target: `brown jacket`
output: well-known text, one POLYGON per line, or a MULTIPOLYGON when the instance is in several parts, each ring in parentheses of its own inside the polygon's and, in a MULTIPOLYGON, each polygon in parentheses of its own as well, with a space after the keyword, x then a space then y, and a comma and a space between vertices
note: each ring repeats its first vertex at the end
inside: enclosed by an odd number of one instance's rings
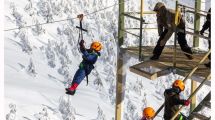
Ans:
MULTIPOLYGON (((162 34, 164 28, 167 29, 168 29, 168 31, 163 40, 166 41, 170 38, 174 31, 176 27, 175 22, 175 10, 169 9, 168 9, 164 6, 160 6, 162 7, 158 8, 159 16, 157 13, 157 18, 158 30, 158 34, 161 35, 161 32, 162 34)), ((185 26, 184 20, 182 18, 181 13, 179 13, 178 20, 181 22, 177 25, 177 29, 178 28, 182 30, 184 30, 185 26)))

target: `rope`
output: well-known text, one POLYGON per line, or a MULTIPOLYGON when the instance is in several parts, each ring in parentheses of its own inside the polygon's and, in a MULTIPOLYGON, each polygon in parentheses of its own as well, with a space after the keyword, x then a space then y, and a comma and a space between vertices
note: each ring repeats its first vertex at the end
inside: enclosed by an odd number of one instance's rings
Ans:
MULTIPOLYGON (((9 31, 18 29, 27 28, 39 25, 42 25, 55 23, 65 21, 76 19, 78 18, 76 17, 72 17, 74 18, 71 18, 59 20, 54 21, 50 22, 43 23, 32 25, 25 26, 21 27, 14 28, 3 30, 5 31, 9 31)), ((103 8, 93 12, 85 15, 83 16, 88 16, 99 12, 102 11, 103 11, 110 8, 115 6, 118 5, 122 4, 128 1, 130 0, 125 1, 117 4, 116 4, 103 8)))

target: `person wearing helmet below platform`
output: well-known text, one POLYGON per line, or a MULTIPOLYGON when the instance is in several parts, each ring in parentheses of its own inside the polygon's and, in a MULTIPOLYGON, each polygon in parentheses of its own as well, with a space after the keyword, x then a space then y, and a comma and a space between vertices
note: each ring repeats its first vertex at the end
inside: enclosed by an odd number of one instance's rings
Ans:
POLYGON ((154 109, 151 107, 146 107, 143 111, 143 116, 141 120, 153 120, 155 113, 154 109))
POLYGON ((83 55, 82 56, 83 59, 79 66, 79 68, 76 72, 73 78, 73 80, 71 86, 68 88, 66 88, 67 94, 74 95, 78 86, 85 77, 87 78, 87 84, 88 82, 88 76, 94 68, 94 64, 96 63, 97 59, 100 55, 100 51, 102 48, 102 44, 99 42, 92 42, 91 45, 90 49, 86 49, 84 45, 84 40, 81 40, 79 44, 80 46, 80 50, 83 55))
MULTIPOLYGON (((185 87, 185 86, 182 80, 175 80, 173 84, 172 83, 172 88, 168 89, 165 90, 164 94, 165 98, 164 109, 164 120, 170 120, 175 114, 179 109, 179 105, 183 105, 188 106, 190 104, 190 100, 188 100, 180 99, 180 95, 178 95, 182 92, 180 91, 184 91, 185 87)), ((181 114, 177 116, 175 120, 187 120, 187 118, 182 114, 181 114)))
POLYGON ((159 38, 155 47, 153 51, 153 56, 149 59, 154 60, 158 60, 164 48, 166 43, 172 35, 176 28, 177 28, 178 32, 177 33, 177 40, 181 48, 181 50, 189 54, 186 54, 185 54, 188 59, 192 60, 193 58, 190 54, 192 54, 191 48, 188 45, 186 40, 185 27, 185 23, 180 12, 178 15, 178 22, 179 23, 175 24, 175 10, 169 9, 168 10, 162 2, 159 2, 155 5, 154 10, 156 12, 158 29, 158 33, 160 37, 159 38))

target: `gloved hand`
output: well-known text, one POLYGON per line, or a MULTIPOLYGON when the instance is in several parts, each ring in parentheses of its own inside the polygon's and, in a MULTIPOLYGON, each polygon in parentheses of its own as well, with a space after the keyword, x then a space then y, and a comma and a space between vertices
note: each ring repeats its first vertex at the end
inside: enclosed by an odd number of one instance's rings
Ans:
POLYGON ((79 43, 80 46, 83 46, 85 41, 83 40, 82 39, 79 43))
POLYGON ((184 103, 185 106, 188 106, 189 105, 191 101, 189 100, 185 100, 184 103))
POLYGON ((82 39, 79 43, 81 51, 82 50, 86 49, 85 48, 84 43, 86 42, 83 40, 82 39))
POLYGON ((144 117, 143 116, 141 120, 148 120, 144 117))

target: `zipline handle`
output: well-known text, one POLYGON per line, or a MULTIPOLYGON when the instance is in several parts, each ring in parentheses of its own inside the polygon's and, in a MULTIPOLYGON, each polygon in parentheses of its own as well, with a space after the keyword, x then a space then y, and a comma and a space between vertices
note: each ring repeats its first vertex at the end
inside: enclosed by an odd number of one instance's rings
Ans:
POLYGON ((83 19, 83 14, 79 14, 78 16, 77 14, 77 19, 78 17, 81 22, 83 19))
MULTIPOLYGON (((77 14, 77 18, 79 18, 80 22, 79 21, 80 25, 81 26, 77 26, 75 27, 79 29, 78 43, 79 44, 81 40, 84 40, 83 35, 83 31, 87 32, 87 30, 82 28, 82 22, 84 14, 83 16, 83 14, 79 14, 78 16, 77 14)), ((80 51, 80 50, 79 49, 79 51, 80 51)))

